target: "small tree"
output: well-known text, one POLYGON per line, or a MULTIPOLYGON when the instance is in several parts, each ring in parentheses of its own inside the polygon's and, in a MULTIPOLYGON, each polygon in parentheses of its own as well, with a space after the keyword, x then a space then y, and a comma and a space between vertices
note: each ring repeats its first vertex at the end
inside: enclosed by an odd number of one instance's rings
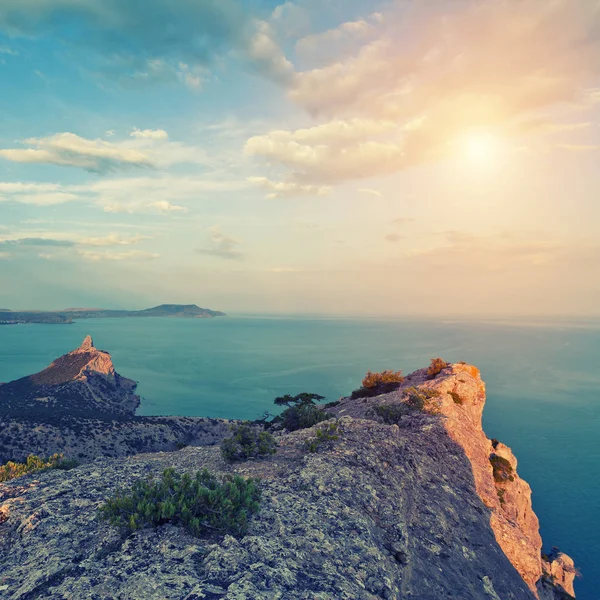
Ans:
POLYGON ((309 393, 302 393, 295 396, 287 395, 275 398, 274 403, 279 406, 287 406, 287 408, 277 417, 272 421, 272 424, 291 431, 308 428, 318 423, 331 418, 331 414, 318 407, 314 402, 326 399, 319 394, 309 393))

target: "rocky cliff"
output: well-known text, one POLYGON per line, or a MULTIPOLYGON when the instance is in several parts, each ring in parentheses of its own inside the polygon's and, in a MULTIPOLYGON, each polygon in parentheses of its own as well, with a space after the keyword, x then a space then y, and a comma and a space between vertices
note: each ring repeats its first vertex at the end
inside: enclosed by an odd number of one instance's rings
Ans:
MULTIPOLYGON (((489 440, 482 429, 482 415, 485 402, 485 385, 476 366, 458 363, 449 365, 431 380, 425 369, 412 373, 391 401, 403 400, 407 396, 406 390, 414 388, 433 390, 439 394, 431 403, 440 418, 440 423, 453 441, 461 447, 471 466, 477 494, 490 512, 490 524, 498 544, 525 581, 532 593, 540 598, 549 598, 574 596, 573 583, 576 572, 571 558, 561 553, 542 560, 542 542, 539 532, 539 522, 532 508, 530 486, 517 474, 517 460, 510 448, 496 440, 489 440)), ((351 413, 357 416, 362 412, 355 404, 344 400, 336 410, 341 414, 351 413)))
POLYGON ((217 447, 189 447, 178 452, 146 454, 116 459, 101 458, 68 472, 48 472, 22 477, 0 486, 0 597, 15 600, 42 598, 282 600, 286 599, 327 600, 435 600, 443 598, 462 600, 554 600, 571 597, 574 568, 567 555, 552 553, 543 560, 537 522, 531 507, 529 486, 517 476, 515 458, 507 447, 486 437, 480 425, 486 390, 476 368, 454 364, 429 380, 425 370, 414 372, 397 391, 371 398, 342 399, 332 410, 338 438, 322 446, 317 453, 306 452, 306 443, 322 425, 292 433, 278 433, 279 448, 273 457, 230 465, 224 462, 217 447), (171 466, 190 473, 205 466, 217 474, 232 472, 261 478, 262 495, 261 512, 252 520, 248 534, 238 539, 229 536, 198 539, 171 525, 138 531, 126 537, 97 519, 97 507, 118 489, 171 466), (406 407, 415 391, 431 390, 426 410, 402 410, 396 423, 384 422, 382 407, 406 407))
POLYGON ((135 394, 137 383, 116 373, 110 353, 95 348, 91 337, 87 336, 80 347, 60 357, 39 373, 0 385, 0 464, 9 460, 22 460, 29 454, 48 455, 58 452, 79 460, 92 460, 98 456, 122 456, 143 452, 175 449, 178 445, 195 444, 214 444, 221 440, 228 430, 227 420, 177 417, 138 417, 134 415, 141 399, 135 394))

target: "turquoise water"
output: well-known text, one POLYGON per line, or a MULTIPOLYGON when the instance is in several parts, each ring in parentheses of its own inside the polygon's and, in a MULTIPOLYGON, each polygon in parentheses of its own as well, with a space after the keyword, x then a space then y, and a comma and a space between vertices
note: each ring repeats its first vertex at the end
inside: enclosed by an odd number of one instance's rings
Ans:
POLYGON ((230 317, 212 320, 145 319, 112 319, 81 321, 70 326, 50 325, 0 326, 0 381, 6 381, 41 370, 53 359, 79 345, 86 333, 92 334, 97 347, 111 351, 118 372, 140 382, 139 391, 143 398, 140 415, 170 414, 220 417, 253 418, 271 407, 276 395, 312 390, 334 400, 357 387, 366 369, 402 368, 405 373, 426 365, 433 355, 452 361, 462 360, 478 365, 487 384, 488 398, 483 421, 486 432, 510 445, 519 459, 519 472, 533 487, 534 508, 540 518, 542 535, 548 548, 555 544, 573 556, 583 576, 575 585, 580 600, 600 600, 600 572, 596 556, 600 533, 600 327, 367 320, 339 319, 230 317))

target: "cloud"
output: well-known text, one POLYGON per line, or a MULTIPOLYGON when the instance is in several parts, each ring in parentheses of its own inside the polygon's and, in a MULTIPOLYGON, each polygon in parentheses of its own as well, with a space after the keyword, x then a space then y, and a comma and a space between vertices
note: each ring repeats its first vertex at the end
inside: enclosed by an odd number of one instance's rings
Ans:
POLYGON ((20 149, 0 149, 0 157, 16 162, 25 163, 42 163, 81 168, 93 172, 108 172, 127 167, 149 167, 154 166, 152 159, 147 155, 137 150, 101 140, 89 140, 72 133, 63 133, 43 138, 31 138, 23 141, 34 148, 20 149))
POLYGON ((150 212, 168 214, 184 213, 189 209, 179 203, 184 202, 193 202, 214 193, 236 191, 245 189, 250 185, 245 181, 212 179, 167 175, 162 176, 117 178, 94 182, 85 187, 89 193, 93 195, 96 202, 102 206, 106 212, 121 213, 129 213, 150 212))
POLYGON ((377 22, 377 18, 371 17, 370 18, 344 22, 337 27, 323 32, 313 33, 303 37, 297 41, 295 46, 296 54, 305 60, 323 62, 334 57, 338 57, 350 51, 356 43, 370 38, 377 33, 377 28, 373 26, 373 21, 377 22))
POLYGON ((103 210, 108 213, 124 213, 128 214, 141 213, 153 213, 187 212, 187 208, 169 203, 168 201, 163 200, 154 202, 134 201, 126 203, 118 202, 110 202, 104 205, 103 210))
POLYGON ((93 262, 108 261, 144 261, 153 260, 159 258, 160 254, 137 250, 133 250, 122 252, 103 251, 105 252, 91 251, 82 249, 77 252, 85 259, 93 262))
POLYGON ((390 173, 402 167, 406 160, 406 149, 402 141, 403 132, 394 122, 359 118, 349 120, 335 120, 329 123, 293 131, 274 131, 261 136, 254 136, 247 141, 245 151, 247 155, 263 157, 271 163, 278 163, 292 170, 285 179, 293 183, 312 184, 334 183, 350 179, 363 178, 390 173))
POLYGON ((443 234, 444 242, 429 248, 416 248, 408 252, 408 257, 422 267, 433 268, 451 272, 460 271, 463 276, 474 276, 478 272, 493 273, 495 277, 500 273, 505 273, 515 271, 532 274, 539 270, 552 272, 556 269, 577 263, 579 268, 600 258, 600 245, 586 247, 583 241, 577 244, 569 244, 553 238, 534 238, 530 236, 514 234, 499 234, 486 237, 460 231, 448 231, 443 234))
POLYGON ((395 243, 404 238, 400 235, 395 233, 391 233, 384 236, 387 241, 395 243))
POLYGON ((0 2, 0 30, 12 36, 54 36, 88 50, 106 62, 105 74, 111 73, 122 81, 154 81, 180 79, 184 84, 194 87, 201 85, 197 69, 209 67, 233 49, 255 70, 278 81, 284 80, 289 67, 268 30, 268 24, 249 12, 246 2, 234 0, 147 0, 142 4, 137 0, 32 0, 0 2))
POLYGON ((73 247, 75 243, 69 240, 63 240, 44 238, 18 238, 16 239, 0 239, 0 246, 7 247, 55 247, 64 248, 73 247))
POLYGON ((157 140, 167 140, 169 136, 167 132, 161 129, 155 130, 148 129, 142 130, 136 128, 130 133, 131 137, 137 138, 157 140))
POLYGON ((201 148, 188 146, 179 142, 169 142, 167 132, 163 130, 143 130, 135 129, 130 135, 130 139, 118 141, 108 141, 100 139, 87 139, 72 133, 61 133, 42 138, 27 138, 23 143, 32 147, 25 149, 0 149, 0 157, 14 162, 51 164, 59 166, 80 168, 93 173, 105 173, 134 168, 165 168, 175 164, 188 163, 206 164, 210 161, 205 151, 201 148))
POLYGON ((326 186, 309 185, 305 185, 293 182, 275 182, 263 177, 251 177, 247 180, 253 184, 263 188, 271 192, 266 195, 266 199, 276 199, 303 196, 322 196, 326 195, 330 192, 330 188, 326 186))
POLYGON ((595 2, 516 0, 496 1, 462 0, 455 2, 391 2, 383 14, 375 16, 365 25, 361 20, 345 23, 325 33, 305 38, 300 46, 341 39, 351 30, 359 44, 352 52, 338 54, 323 66, 296 72, 288 87, 289 98, 325 123, 307 129, 266 134, 249 139, 245 151, 289 170, 284 180, 304 184, 333 183, 394 173, 424 163, 439 160, 455 153, 456 141, 473 131, 490 130, 499 134, 525 134, 537 119, 540 130, 554 134, 578 131, 580 124, 563 124, 555 127, 539 114, 559 104, 588 103, 599 97, 597 83, 600 72, 600 13, 595 2), (382 129, 371 132, 360 121, 382 124, 382 129), (369 30, 368 36, 361 40, 360 32, 369 30))
POLYGON ((250 39, 247 49, 247 54, 255 70, 263 74, 270 79, 280 84, 287 85, 292 81, 295 74, 294 68, 292 64, 285 56, 279 45, 274 38, 274 30, 268 22, 264 21, 256 21, 255 26, 256 30, 254 34, 250 39))
POLYGON ((397 125, 393 121, 385 120, 374 120, 366 118, 356 118, 345 120, 334 120, 317 126, 290 131, 282 130, 274 130, 265 135, 251 137, 246 144, 245 150, 249 155, 258 154, 268 156, 281 154, 285 148, 293 149, 297 146, 318 146, 324 144, 342 146, 349 143, 360 142, 371 136, 376 136, 396 129, 397 125))
POLYGON ((360 188, 358 191, 363 194, 364 194, 377 197, 383 197, 383 194, 379 191, 374 189, 368 188, 360 188))
POLYGON ((415 219, 413 218, 401 217, 394 219, 390 223, 394 226, 403 226, 409 223, 411 223, 415 221, 415 219))
POLYGON ((196 252, 204 254, 232 260, 242 258, 243 255, 238 248, 241 243, 240 241, 223 233, 218 226, 215 226, 210 229, 209 243, 205 248, 197 249, 196 252))
POLYGON ((92 237, 82 238, 78 240, 78 245, 93 246, 114 246, 131 245, 136 244, 144 240, 151 239, 147 236, 137 235, 130 237, 124 237, 117 234, 110 234, 103 237, 92 237))
POLYGON ((572 100, 590 84, 600 56, 597 6, 592 2, 573 3, 569 0, 557 0, 549 4, 532 0, 497 2, 469 0, 453 3, 399 3, 384 15, 377 40, 363 46, 355 56, 348 60, 298 74, 292 97, 311 111, 337 115, 345 110, 373 115, 403 118, 415 112, 427 112, 442 105, 444 114, 449 107, 458 112, 457 119, 503 119, 563 100, 572 100))

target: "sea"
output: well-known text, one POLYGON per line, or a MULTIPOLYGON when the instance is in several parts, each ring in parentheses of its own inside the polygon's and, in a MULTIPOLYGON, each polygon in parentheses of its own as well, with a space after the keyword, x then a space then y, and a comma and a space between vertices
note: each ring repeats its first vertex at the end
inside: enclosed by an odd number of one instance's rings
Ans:
POLYGON ((366 370, 401 369, 405 374, 427 365, 433 356, 478 365, 488 390, 483 425, 487 434, 511 446, 519 461, 518 472, 533 488, 533 505, 541 523, 541 532, 546 550, 555 545, 573 557, 581 574, 574 587, 580 600, 600 600, 600 346, 600 322, 455 321, 449 320, 377 319, 242 315, 206 320, 147 318, 83 320, 70 325, 28 325, 0 326, 0 383, 39 371, 57 357, 77 347, 88 333, 93 336, 96 347, 110 351, 118 373, 138 381, 141 398, 140 415, 181 415, 253 419, 274 408, 273 399, 278 395, 315 391, 333 401, 357 388, 366 370))

